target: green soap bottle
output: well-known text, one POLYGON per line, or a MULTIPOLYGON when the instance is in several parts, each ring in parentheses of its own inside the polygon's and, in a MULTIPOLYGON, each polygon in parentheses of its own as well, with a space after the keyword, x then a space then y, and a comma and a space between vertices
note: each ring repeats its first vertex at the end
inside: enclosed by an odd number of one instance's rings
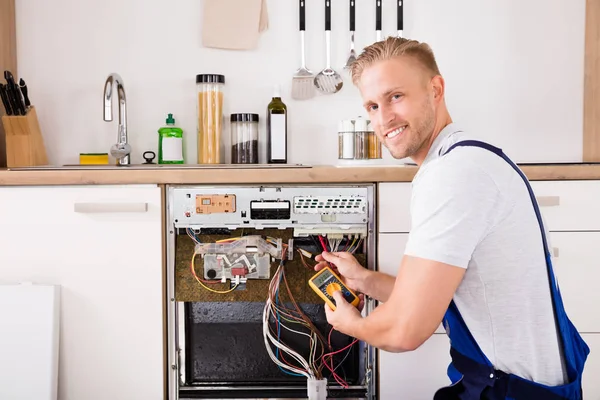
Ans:
POLYGON ((166 122, 166 126, 159 129, 158 164, 184 164, 183 131, 181 128, 175 126, 175 121, 172 114, 169 113, 166 122))

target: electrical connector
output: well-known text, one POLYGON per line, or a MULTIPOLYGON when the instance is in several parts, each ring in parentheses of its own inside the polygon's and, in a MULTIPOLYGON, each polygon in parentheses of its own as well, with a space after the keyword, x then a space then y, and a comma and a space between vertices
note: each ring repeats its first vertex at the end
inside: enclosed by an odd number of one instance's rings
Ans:
POLYGON ((313 257, 312 253, 309 252, 305 250, 300 248, 299 251, 306 257, 310 259, 313 257))
POLYGON ((326 400, 327 396, 327 380, 325 379, 318 380, 312 379, 307 379, 307 392, 309 400, 326 400))

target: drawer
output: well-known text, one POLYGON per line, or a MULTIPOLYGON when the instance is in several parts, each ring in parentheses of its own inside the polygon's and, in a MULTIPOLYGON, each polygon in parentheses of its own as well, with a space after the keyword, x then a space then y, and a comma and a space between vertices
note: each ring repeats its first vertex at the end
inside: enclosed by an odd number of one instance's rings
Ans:
POLYGON ((554 256, 553 263, 566 311, 578 331, 583 332, 600 332, 600 314, 597 309, 600 302, 600 292, 597 285, 600 281, 600 265, 597 254, 597 247, 600 242, 600 232, 551 232, 549 238, 553 251, 554 256))
MULTIPOLYGON (((386 273, 393 276, 396 276, 401 262, 404 251, 408 238, 408 233, 403 234, 378 234, 378 260, 377 265, 378 271, 386 273)), ((445 334, 445 330, 441 324, 435 332, 445 334)))
POLYGON ((377 209, 378 215, 378 231, 390 233, 405 233, 410 231, 411 224, 410 211, 410 203, 412 187, 410 182, 403 182, 401 183, 380 183, 378 186, 378 205, 377 209))
POLYGON ((449 353, 450 345, 448 337, 444 334, 435 334, 415 351, 402 353, 391 353, 379 350, 379 391, 381 400, 413 400, 432 399, 435 393, 439 388, 449 385, 450 381, 447 375, 447 368, 451 360, 449 353))
MULTIPOLYGON (((530 182, 547 225, 550 231, 579 231, 600 230, 600 181, 588 180, 584 181, 534 181, 530 182)), ((411 227, 410 208, 411 185, 410 181, 400 183, 379 183, 378 198, 378 231, 384 233, 402 233, 409 232, 411 227)))
POLYGON ((532 181, 531 185, 535 194, 546 224, 549 231, 575 231, 600 230, 600 181, 532 181))

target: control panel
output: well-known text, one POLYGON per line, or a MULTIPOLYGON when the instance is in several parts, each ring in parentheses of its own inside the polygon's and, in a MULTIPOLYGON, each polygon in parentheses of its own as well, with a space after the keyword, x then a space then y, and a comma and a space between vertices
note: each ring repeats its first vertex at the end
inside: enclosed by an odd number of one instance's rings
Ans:
POLYGON ((366 237, 367 231, 369 203, 368 188, 363 186, 336 185, 320 186, 311 185, 301 186, 200 186, 172 188, 169 195, 176 228, 225 228, 234 229, 246 227, 259 229, 264 228, 294 229, 294 236, 306 236, 316 234, 344 235, 353 234, 366 237))

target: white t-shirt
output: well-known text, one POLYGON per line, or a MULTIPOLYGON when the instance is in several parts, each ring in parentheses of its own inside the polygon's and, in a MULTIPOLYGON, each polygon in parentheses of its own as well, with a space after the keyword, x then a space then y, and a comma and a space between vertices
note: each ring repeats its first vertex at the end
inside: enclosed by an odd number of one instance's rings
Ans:
POLYGON ((547 385, 561 385, 567 381, 555 322, 541 234, 530 197, 522 179, 508 163, 495 154, 485 149, 470 147, 459 147, 441 156, 453 143, 472 138, 458 129, 455 124, 449 124, 437 137, 412 183, 411 215, 412 225, 405 254, 441 262, 468 269, 454 296, 454 302, 478 345, 496 369, 547 385))

